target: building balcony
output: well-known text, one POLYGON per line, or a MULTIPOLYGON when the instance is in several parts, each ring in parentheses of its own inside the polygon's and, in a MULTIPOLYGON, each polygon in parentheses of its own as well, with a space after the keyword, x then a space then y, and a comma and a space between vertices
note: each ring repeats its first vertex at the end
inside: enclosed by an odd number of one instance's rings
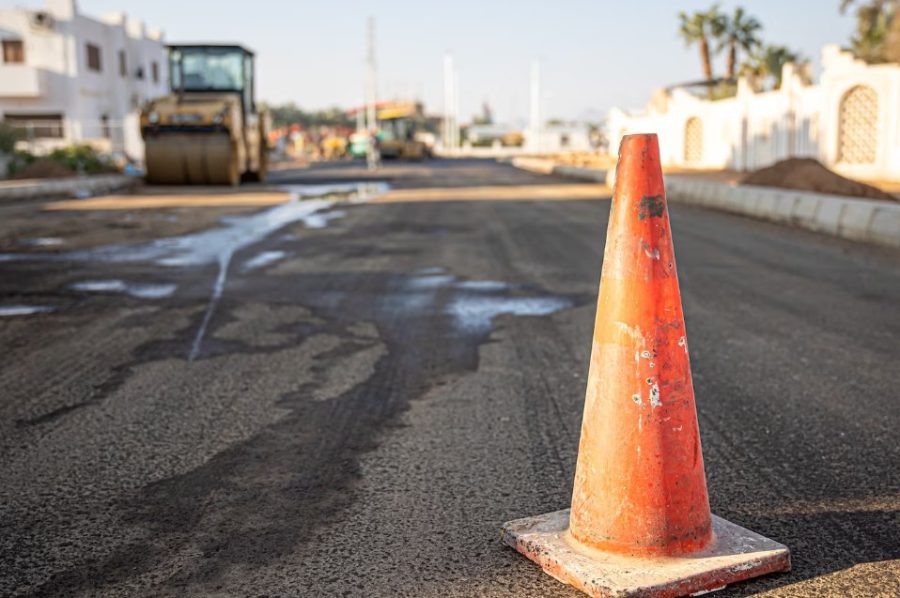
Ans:
POLYGON ((23 64, 0 64, 0 98, 37 98, 43 96, 46 92, 46 73, 43 69, 23 64))

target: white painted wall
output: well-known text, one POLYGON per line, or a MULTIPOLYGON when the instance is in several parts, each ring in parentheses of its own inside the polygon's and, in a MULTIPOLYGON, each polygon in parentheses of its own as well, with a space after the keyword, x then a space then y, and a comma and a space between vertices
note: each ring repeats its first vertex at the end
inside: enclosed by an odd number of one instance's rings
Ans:
POLYGON ((119 13, 97 19, 79 13, 75 0, 46 0, 43 11, 20 8, 0 9, 0 39, 18 39, 24 42, 25 64, 0 64, 0 119, 7 114, 63 114, 65 138, 61 140, 45 140, 44 147, 88 141, 115 150, 122 150, 139 161, 143 155, 143 145, 137 127, 137 118, 141 105, 149 99, 165 94, 168 87, 168 73, 165 47, 162 32, 147 29, 143 23, 119 13), (86 43, 100 47, 102 69, 99 73, 88 69, 86 43), (119 50, 126 52, 126 76, 119 74, 119 50), (36 22, 42 13, 49 16, 46 26, 37 26, 36 22), (159 79, 154 83, 151 64, 158 64, 159 79), (104 137, 104 116, 108 124, 109 138, 104 137), (144 78, 138 76, 140 69, 144 78))
POLYGON ((619 140, 624 134, 650 132, 659 134, 663 165, 705 169, 753 170, 790 157, 814 157, 846 176, 898 181, 900 174, 900 64, 867 65, 835 46, 826 46, 823 50, 823 72, 818 84, 807 84, 792 64, 785 67, 781 89, 756 93, 746 79, 740 79, 736 97, 713 101, 701 98, 683 89, 659 92, 643 112, 629 113, 617 108, 609 113, 610 151, 617 153, 619 140), (869 86, 877 96, 876 133, 873 140, 877 147, 875 160, 867 164, 851 164, 839 158, 841 104, 851 89, 859 85, 869 86), (702 158, 696 161, 687 161, 685 154, 685 134, 687 121, 697 117, 702 124, 702 158))
POLYGON ((529 151, 541 152, 587 151, 592 150, 589 127, 581 124, 567 125, 545 125, 541 130, 527 129, 524 133, 524 145, 529 151))

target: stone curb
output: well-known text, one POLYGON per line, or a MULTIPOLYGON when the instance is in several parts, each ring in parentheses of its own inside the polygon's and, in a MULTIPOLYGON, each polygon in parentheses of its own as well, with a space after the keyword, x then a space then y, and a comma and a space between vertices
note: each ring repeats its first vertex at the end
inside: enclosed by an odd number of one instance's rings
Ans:
POLYGON ((132 186, 140 181, 140 177, 118 174, 104 175, 50 179, 33 179, 18 181, 0 181, 0 201, 44 198, 64 196, 69 197, 85 194, 92 195, 107 193, 132 186))
MULTIPOLYGON (((688 175, 666 175, 665 180, 668 200, 752 217, 773 222, 791 225, 847 239, 900 248, 900 202, 896 203, 769 187, 741 186, 702 179, 688 175)), ((556 174, 606 183, 608 173, 602 170, 553 165, 552 161, 538 158, 517 158, 511 161, 515 167, 545 174, 556 174)))
POLYGON ((666 180, 667 197, 671 200, 753 217, 774 222, 793 225, 810 230, 852 240, 900 248, 900 203, 864 199, 810 192, 768 187, 740 186, 695 178, 684 175, 667 175, 666 180))
POLYGON ((552 160, 542 158, 526 157, 517 157, 510 161, 515 167, 532 172, 543 174, 552 174, 585 180, 596 181, 594 182, 605 183, 607 178, 607 171, 603 170, 583 167, 560 165, 555 164, 552 160))

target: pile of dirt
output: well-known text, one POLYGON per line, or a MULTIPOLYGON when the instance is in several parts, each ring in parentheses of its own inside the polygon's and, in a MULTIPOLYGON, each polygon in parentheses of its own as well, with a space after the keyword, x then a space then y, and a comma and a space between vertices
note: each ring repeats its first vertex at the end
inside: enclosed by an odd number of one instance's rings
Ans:
POLYGON ((896 201, 894 197, 875 187, 843 177, 831 171, 815 159, 807 158, 791 158, 751 173, 742 179, 740 184, 781 188, 863 198, 896 201))
POLYGON ((29 179, 52 178, 68 177, 75 176, 76 172, 57 161, 46 158, 39 158, 17 171, 11 178, 16 179, 29 179))

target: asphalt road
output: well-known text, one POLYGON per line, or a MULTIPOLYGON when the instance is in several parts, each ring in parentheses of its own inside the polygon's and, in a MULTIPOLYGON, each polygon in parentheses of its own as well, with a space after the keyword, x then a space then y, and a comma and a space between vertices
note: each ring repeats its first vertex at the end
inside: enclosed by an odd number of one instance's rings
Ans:
MULTIPOLYGON (((577 596, 498 541, 503 521, 566 507, 570 498, 608 208, 605 198, 568 200, 574 185, 487 162, 463 161, 389 166, 378 176, 403 192, 397 200, 326 206, 311 216, 247 207, 48 212, 38 203, 0 205, 0 310, 16 305, 46 308, 45 313, 0 316, 0 595, 79 596, 577 596), (554 199, 534 200, 522 185, 557 185, 554 199)), ((714 513, 786 544, 793 550, 794 571, 727 588, 720 596, 900 596, 900 391, 900 254, 723 214, 672 205, 671 210, 711 502, 714 513)), ((361 169, 343 165, 279 172, 279 182, 297 184, 371 178, 361 169)))

